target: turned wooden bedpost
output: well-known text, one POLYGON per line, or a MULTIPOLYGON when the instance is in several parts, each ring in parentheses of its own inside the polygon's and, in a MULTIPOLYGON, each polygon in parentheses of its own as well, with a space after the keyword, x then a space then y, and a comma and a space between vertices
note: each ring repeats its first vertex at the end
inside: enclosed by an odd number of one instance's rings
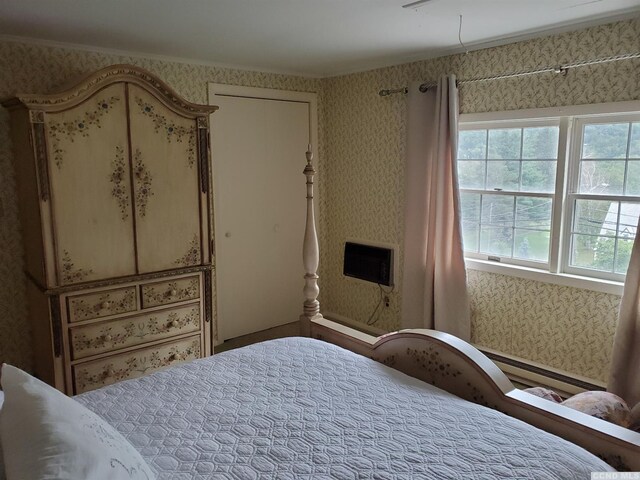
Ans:
POLYGON ((305 272, 305 285, 303 291, 305 299, 303 309, 303 313, 300 317, 300 332, 302 336, 310 336, 311 319, 321 318, 319 303, 317 299, 319 293, 317 269, 319 264, 319 249, 315 223, 313 200, 313 178, 316 173, 312 165, 313 154, 309 145, 306 155, 307 163, 303 172, 306 177, 307 195, 307 205, 306 222, 303 247, 303 261, 305 272))

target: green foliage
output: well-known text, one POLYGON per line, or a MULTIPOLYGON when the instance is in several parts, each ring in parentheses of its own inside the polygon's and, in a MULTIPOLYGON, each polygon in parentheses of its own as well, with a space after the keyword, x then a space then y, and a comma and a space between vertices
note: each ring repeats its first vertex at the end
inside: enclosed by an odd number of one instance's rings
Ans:
POLYGON ((582 158, 588 159, 592 158, 601 159, 624 159, 626 156, 627 143, 629 128, 629 123, 619 123, 617 124, 593 124, 585 125, 583 140, 582 158))
MULTIPOLYGON (((613 271, 615 251, 616 239, 614 238, 599 237, 595 243, 594 252, 593 268, 606 271, 613 271)), ((633 246, 633 242, 627 241, 618 241, 617 261, 614 269, 619 273, 625 273, 627 268, 633 246)))
POLYGON ((458 159, 486 159, 486 130, 464 130, 459 132, 458 145, 458 159))
POLYGON ((629 158, 636 158, 640 159, 640 122, 632 124, 632 130, 631 134, 629 154, 629 158))
POLYGON ((522 159, 556 159, 558 151, 559 127, 537 127, 535 128, 527 128, 523 129, 523 146, 522 159))
POLYGON ((459 136, 458 165, 459 184, 461 188, 485 189, 489 190, 498 189, 516 191, 553 192, 555 188, 557 150, 558 146, 558 127, 525 128, 461 131, 459 136), (487 152, 489 161, 484 161, 487 152), (485 186, 485 165, 487 177, 485 186))
POLYGON ((520 146, 522 129, 517 128, 515 129, 497 129, 489 130, 488 139, 488 159, 520 159, 520 146))

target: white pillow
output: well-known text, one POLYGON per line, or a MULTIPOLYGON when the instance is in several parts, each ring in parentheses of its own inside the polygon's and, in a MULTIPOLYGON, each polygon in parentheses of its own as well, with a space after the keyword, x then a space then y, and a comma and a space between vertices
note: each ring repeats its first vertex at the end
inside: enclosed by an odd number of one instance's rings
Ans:
POLYGON ((9 480, 29 479, 56 480, 101 479, 118 479, 153 480, 155 476, 136 449, 116 430, 95 414, 62 393, 17 368, 4 364, 2 370, 1 381, 5 396, 4 404, 0 414, 0 434, 5 452, 6 473, 9 480))

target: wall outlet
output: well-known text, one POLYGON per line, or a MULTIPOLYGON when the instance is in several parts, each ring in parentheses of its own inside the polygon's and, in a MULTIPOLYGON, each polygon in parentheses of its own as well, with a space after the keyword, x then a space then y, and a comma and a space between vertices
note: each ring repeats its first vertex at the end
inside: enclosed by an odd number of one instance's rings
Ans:
POLYGON ((385 307, 389 307, 390 305, 390 297, 387 295, 385 295, 383 301, 384 299, 384 303, 385 307))

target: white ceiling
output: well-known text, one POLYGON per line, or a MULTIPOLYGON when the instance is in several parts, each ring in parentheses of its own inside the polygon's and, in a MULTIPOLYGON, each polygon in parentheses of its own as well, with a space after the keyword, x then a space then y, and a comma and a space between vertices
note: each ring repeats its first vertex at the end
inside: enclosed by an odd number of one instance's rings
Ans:
POLYGON ((640 0, 432 0, 418 8, 400 8, 410 0, 25 0, 0 0, 0 35, 44 40, 116 50, 180 58, 228 66, 315 76, 329 76, 381 67, 463 51, 458 41, 459 14, 463 15, 462 40, 470 49, 596 24, 640 14, 640 0))

